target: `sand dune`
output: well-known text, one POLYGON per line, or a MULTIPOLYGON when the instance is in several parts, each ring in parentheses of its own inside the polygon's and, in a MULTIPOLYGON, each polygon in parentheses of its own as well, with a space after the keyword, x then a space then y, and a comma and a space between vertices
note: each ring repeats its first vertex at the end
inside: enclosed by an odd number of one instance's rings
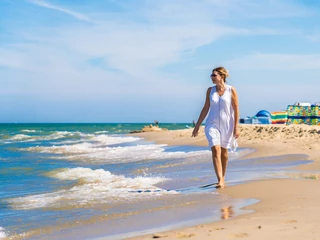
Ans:
POLYGON ((274 139, 312 139, 320 139, 320 126, 298 125, 288 125, 290 126, 282 125, 240 125, 241 137, 248 140, 255 139, 267 140, 274 139))

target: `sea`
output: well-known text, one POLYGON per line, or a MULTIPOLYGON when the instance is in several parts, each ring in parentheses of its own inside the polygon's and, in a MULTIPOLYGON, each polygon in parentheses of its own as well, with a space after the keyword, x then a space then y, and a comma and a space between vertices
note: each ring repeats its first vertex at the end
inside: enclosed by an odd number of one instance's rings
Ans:
MULTIPOLYGON (((257 199, 234 199, 222 194, 212 185, 216 180, 212 164, 210 149, 206 146, 170 146, 149 141, 129 133, 140 129, 151 123, 87 123, 83 124, 63 123, 35 124, 0 124, 0 239, 124 239, 128 237, 202 223, 219 221, 250 212, 240 208, 257 202, 257 199)), ((253 149, 238 148, 236 152, 231 152, 226 180, 228 186, 261 179, 286 177, 291 167, 310 163, 305 155, 296 155, 276 156, 265 158, 245 158, 253 149)), ((158 127, 174 130, 190 128, 187 123, 162 123, 158 127)))

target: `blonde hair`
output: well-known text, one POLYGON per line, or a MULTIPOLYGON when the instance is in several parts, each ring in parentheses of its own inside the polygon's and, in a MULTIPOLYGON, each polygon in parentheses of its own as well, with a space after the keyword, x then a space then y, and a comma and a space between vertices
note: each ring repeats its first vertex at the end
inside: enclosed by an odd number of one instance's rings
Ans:
POLYGON ((223 77, 224 81, 225 82, 226 82, 226 78, 229 77, 228 69, 227 71, 224 67, 220 66, 221 67, 217 67, 212 70, 212 72, 215 71, 221 76, 223 77))

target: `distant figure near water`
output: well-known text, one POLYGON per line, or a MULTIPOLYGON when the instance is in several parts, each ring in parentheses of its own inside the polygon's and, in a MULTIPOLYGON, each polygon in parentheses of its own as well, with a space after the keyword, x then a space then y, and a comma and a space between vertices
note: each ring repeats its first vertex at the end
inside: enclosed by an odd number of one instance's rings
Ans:
POLYGON ((196 125, 196 124, 194 120, 193 120, 192 124, 194 128, 196 125))
POLYGON ((218 181, 216 188, 223 188, 225 185, 225 177, 228 161, 228 149, 230 146, 233 138, 238 138, 240 134, 238 127, 239 121, 239 110, 237 93, 234 87, 227 85, 226 79, 229 75, 227 70, 223 67, 218 67, 212 70, 211 79, 215 86, 207 88, 206 99, 198 120, 192 134, 193 138, 197 136, 201 124, 209 112, 205 125, 205 133, 212 152, 212 158, 215 171, 218 181))
POLYGON ((159 123, 158 120, 154 120, 154 123, 156 127, 159 127, 159 123))

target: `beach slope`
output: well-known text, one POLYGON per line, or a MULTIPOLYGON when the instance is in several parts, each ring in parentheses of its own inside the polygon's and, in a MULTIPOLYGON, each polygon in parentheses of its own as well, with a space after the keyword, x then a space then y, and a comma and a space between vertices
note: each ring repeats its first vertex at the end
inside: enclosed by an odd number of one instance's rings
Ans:
MULTIPOLYGON (((292 240, 309 239, 320 239, 320 126, 293 125, 288 126, 280 125, 240 125, 241 136, 238 141, 240 147, 252 148, 256 151, 245 158, 275 156, 289 154, 307 154, 309 159, 315 161, 310 164, 302 165, 295 168, 302 171, 284 179, 271 179, 255 181, 218 190, 221 194, 226 194, 234 198, 252 198, 260 200, 257 204, 244 207, 254 213, 227 218, 222 221, 205 224, 132 238, 130 239, 152 239, 156 238, 171 239, 267 239, 288 239, 292 240)), ((135 134, 150 141, 172 145, 207 145, 202 127, 199 132, 199 137, 191 138, 192 129, 157 132, 140 133, 135 134)))

